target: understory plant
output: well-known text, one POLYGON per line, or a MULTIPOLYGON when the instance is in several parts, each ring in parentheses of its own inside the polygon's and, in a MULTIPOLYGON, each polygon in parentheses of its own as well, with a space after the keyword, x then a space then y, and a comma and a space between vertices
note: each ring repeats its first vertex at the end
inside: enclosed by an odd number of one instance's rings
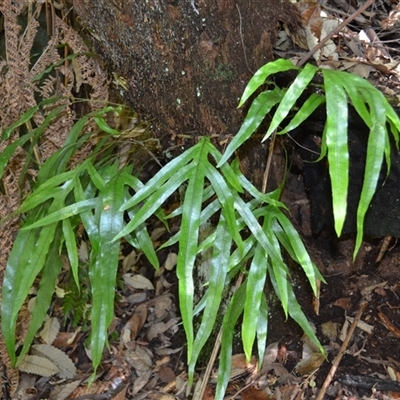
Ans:
MULTIPOLYGON (((178 244, 177 274, 179 282, 179 302, 183 324, 186 333, 189 380, 193 380, 196 363, 203 347, 215 327, 225 286, 233 284, 236 275, 243 270, 245 278, 230 300, 222 322, 222 339, 216 399, 222 399, 229 379, 234 328, 240 316, 244 353, 250 359, 255 342, 262 361, 266 345, 268 329, 268 297, 264 290, 269 279, 286 315, 294 319, 323 353, 322 347, 296 299, 285 257, 291 257, 304 271, 313 292, 317 296, 317 281, 323 278, 309 256, 300 236, 291 223, 285 205, 278 201, 282 186, 270 193, 261 193, 241 172, 237 161, 230 156, 260 127, 269 111, 277 107, 264 139, 280 128, 277 134, 285 134, 299 125, 319 106, 325 103, 328 115, 322 141, 321 157, 328 156, 331 179, 336 232, 341 233, 345 216, 348 181, 347 110, 349 100, 370 129, 364 184, 357 216, 357 250, 360 244, 365 211, 374 192, 384 156, 390 167, 389 130, 393 135, 397 145, 400 120, 382 94, 367 82, 353 75, 337 71, 321 70, 309 64, 301 70, 287 60, 278 60, 262 67, 247 85, 239 105, 243 105, 252 95, 256 94, 241 128, 222 155, 207 136, 164 166, 154 177, 144 184, 132 174, 132 165, 120 165, 109 145, 109 138, 116 132, 106 124, 104 116, 107 111, 119 111, 109 107, 89 114, 76 122, 62 147, 40 166, 32 190, 16 212, 21 215, 22 227, 18 233, 8 262, 3 285, 2 312, 2 330, 8 350, 15 365, 22 360, 46 316, 61 267, 60 252, 67 252, 76 284, 79 289, 77 229, 82 224, 90 242, 89 274, 91 290, 91 351, 94 369, 99 366, 113 316, 114 299, 120 242, 122 238, 144 253, 154 267, 159 269, 159 261, 146 227, 146 221, 155 214, 168 228, 168 220, 173 217, 180 217, 180 230, 161 247, 178 244), (16 357, 16 326, 18 315, 34 282, 39 276, 40 282, 28 332, 21 351, 16 357), (205 249, 211 249, 211 267, 207 290, 199 302, 194 302, 195 286, 193 275, 197 258, 205 249), (92 137, 82 129, 90 119, 106 134, 97 144, 91 156, 75 167, 70 167, 70 161, 79 148, 92 137), (272 74, 297 68, 299 74, 289 89, 280 89, 267 80, 272 74), (318 93, 314 93, 296 110, 296 102, 317 72, 323 76, 324 82, 318 93), (180 188, 184 188, 181 206, 169 215, 165 215, 161 208, 180 188), (199 241, 199 227, 211 219, 215 222, 215 231, 208 237, 199 241), (284 128, 279 126, 294 109, 296 113, 284 128), (200 325, 195 333, 193 322, 195 312, 200 316, 200 325)), ((0 156, 0 175, 17 146, 28 145, 31 138, 38 138, 45 127, 41 125, 12 144, 0 156)), ((40 110, 39 106, 31 109, 2 134, 3 140, 40 110)), ((43 124, 50 124, 54 115, 47 118, 43 124)))

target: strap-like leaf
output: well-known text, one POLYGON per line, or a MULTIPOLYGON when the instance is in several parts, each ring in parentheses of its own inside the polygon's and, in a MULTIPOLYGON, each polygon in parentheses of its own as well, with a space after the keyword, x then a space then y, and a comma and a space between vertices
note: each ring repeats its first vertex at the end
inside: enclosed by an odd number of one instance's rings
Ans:
POLYGON ((70 219, 66 218, 66 219, 62 221, 62 229, 66 248, 70 264, 73 277, 78 291, 80 291, 79 277, 78 270, 79 264, 78 247, 76 242, 75 233, 72 226, 70 219))
MULTIPOLYGON (((301 308, 296 298, 292 287, 289 281, 287 281, 287 287, 289 310, 289 314, 297 323, 301 327, 308 338, 318 347, 322 354, 325 354, 325 351, 323 347, 316 336, 314 331, 301 308)), ((277 294, 279 298, 279 293, 277 290, 277 285, 275 279, 271 274, 271 281, 275 289, 276 294, 277 294)))
MULTIPOLYGON (((145 203, 135 215, 133 219, 117 234, 114 240, 117 240, 130 233, 147 220, 150 216, 154 214, 158 208, 162 205, 167 198, 188 179, 192 171, 196 166, 195 162, 193 162, 183 167, 173 175, 174 176, 147 198, 145 203)), ((142 198, 141 189, 137 194, 121 206, 121 211, 131 208, 137 204, 137 198, 142 198)), ((155 191, 153 187, 151 191, 155 191)))
POLYGON ((312 93, 308 99, 304 103, 300 108, 295 115, 290 121, 288 125, 281 131, 277 132, 280 135, 284 134, 296 128, 308 118, 325 100, 325 97, 315 93, 312 93))
POLYGON ((228 187, 223 176, 219 174, 219 173, 215 167, 213 167, 207 160, 206 164, 207 172, 207 177, 210 181, 215 192, 222 206, 222 211, 226 219, 227 226, 231 236, 234 241, 238 247, 240 251, 243 251, 243 243, 242 238, 239 232, 234 206, 234 198, 232 195, 232 189, 228 187))
POLYGON ((37 332, 42 325, 49 310, 55 289, 57 279, 62 267, 62 260, 60 256, 61 230, 59 226, 58 226, 55 232, 54 240, 51 244, 48 252, 45 264, 43 268, 39 286, 35 301, 31 319, 21 352, 19 353, 17 363, 21 362, 24 356, 29 349, 32 342, 37 332))
MULTIPOLYGON (((19 232, 14 244, 8 260, 2 290, 2 330, 7 348, 13 363, 15 362, 15 333, 17 317, 18 313, 22 306, 34 281, 44 265, 49 248, 54 238, 54 233, 56 228, 56 224, 51 224, 41 229, 19 232)), ((37 214, 33 214, 28 222, 34 220, 37 214)), ((57 207, 53 205, 50 210, 57 207)))
POLYGON ((220 359, 216 392, 215 397, 216 400, 223 400, 230 377, 230 373, 232 366, 232 345, 235 328, 236 323, 243 311, 246 294, 246 282, 244 282, 237 290, 234 294, 229 305, 223 320, 222 328, 221 349, 220 359))
POLYGON ((299 98, 314 76, 318 70, 318 68, 308 63, 304 68, 299 74, 289 88, 282 99, 277 109, 271 122, 267 132, 263 140, 264 141, 276 130, 292 109, 299 98))
POLYGON ((282 92, 278 88, 268 91, 260 93, 252 103, 244 121, 238 133, 237 133, 229 144, 222 158, 218 163, 218 167, 224 164, 230 157, 257 129, 261 124, 268 112, 277 104, 282 101, 282 92))
POLYGON ((254 342, 258 325, 260 304, 263 296, 264 287, 267 276, 268 256, 264 248, 258 243, 255 249, 255 253, 252 259, 247 278, 247 286, 242 327, 242 339, 244 351, 246 355, 247 360, 250 360, 252 353, 254 342))
MULTIPOLYGON (((33 229, 44 226, 49 224, 67 219, 91 209, 95 208, 98 203, 98 199, 96 198, 94 199, 84 200, 62 208, 38 220, 34 223, 29 225, 25 225, 21 230, 33 229)), ((60 189, 52 192, 54 197, 64 192, 60 189)))
MULTIPOLYGON (((192 361, 193 343, 194 339, 193 324, 193 299, 194 293, 193 270, 197 252, 200 221, 204 183, 206 171, 203 160, 207 160, 208 152, 205 147, 203 139, 203 146, 197 148, 198 152, 193 161, 195 167, 190 170, 188 185, 185 195, 183 206, 179 245, 179 250, 177 264, 177 274, 179 282, 179 298, 182 320, 187 338, 188 354, 188 359, 192 361)), ((189 382, 193 382, 193 371, 189 371, 189 382)))
POLYGON ((260 361, 261 365, 264 358, 264 354, 266 349, 267 344, 268 322, 268 304, 266 296, 265 291, 263 291, 260 304, 258 317, 257 334, 257 341, 258 357, 260 361))
POLYGON ((328 155, 329 171, 331 181, 333 210, 335 222, 335 231, 339 237, 342 231, 346 215, 347 205, 347 197, 349 178, 349 163, 348 140, 347 129, 348 131, 348 111, 346 91, 342 85, 343 82, 338 78, 334 71, 326 70, 322 71, 324 77, 326 96, 327 119, 326 124, 326 143, 328 155))
POLYGON ((92 291, 92 306, 91 319, 92 327, 91 340, 92 360, 95 370, 100 363, 104 347, 107 341, 108 336, 107 331, 113 319, 114 300, 120 245, 119 241, 112 241, 117 233, 121 231, 124 225, 123 213, 120 209, 124 201, 125 189, 124 181, 118 172, 118 166, 116 165, 110 167, 107 173, 111 178, 105 185, 104 190, 99 193, 99 198, 101 202, 101 207, 99 207, 99 226, 100 244, 95 258, 90 260, 89 273, 92 291))
POLYGON ((123 205, 123 210, 126 210, 148 198, 153 193, 157 190, 169 180, 175 176, 180 172, 182 168, 186 166, 192 160, 194 156, 198 151, 198 147, 200 147, 200 141, 198 144, 192 147, 184 152, 179 156, 175 158, 171 161, 165 166, 138 191, 134 196, 123 205))
POLYGON ((225 219, 222 214, 216 229, 216 237, 213 246, 208 289, 206 295, 206 302, 201 323, 196 335, 193 346, 192 358, 189 363, 189 370, 192 374, 201 351, 213 330, 215 330, 215 323, 220 306, 224 289, 228 266, 226 261, 230 253, 232 243, 232 239, 225 219))
MULTIPOLYGON (((317 294, 316 279, 324 281, 323 277, 317 272, 316 268, 309 255, 298 233, 292 224, 289 220, 286 215, 281 212, 276 212, 276 219, 278 220, 284 231, 287 239, 290 244, 290 248, 293 250, 294 254, 292 258, 298 262, 305 273, 307 277, 315 295, 317 294)), ((274 231, 277 235, 276 228, 275 227, 274 231)), ((289 248, 286 249, 289 251, 289 248)))
POLYGON ((291 70, 298 70, 299 68, 294 65, 290 60, 286 59, 278 59, 263 66, 258 70, 256 72, 247 85, 241 98, 238 108, 242 106, 252 94, 262 86, 270 75, 291 70))
POLYGON ((373 91, 362 91, 369 105, 370 109, 372 126, 368 137, 367 152, 365 166, 364 179, 361 193, 357 211, 357 232, 356 243, 354 253, 354 258, 357 253, 362 243, 364 223, 365 216, 376 189, 383 161, 385 150, 387 134, 385 124, 386 121, 385 110, 382 106, 381 102, 377 102, 373 91))

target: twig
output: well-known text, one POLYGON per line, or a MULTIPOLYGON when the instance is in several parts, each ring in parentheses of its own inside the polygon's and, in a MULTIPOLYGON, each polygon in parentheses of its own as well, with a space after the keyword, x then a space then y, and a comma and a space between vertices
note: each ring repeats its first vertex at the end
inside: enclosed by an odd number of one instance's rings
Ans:
POLYGON ((249 71, 253 74, 255 74, 254 73, 249 66, 247 58, 246 50, 243 37, 242 24, 242 18, 240 10, 238 5, 236 4, 239 16, 239 29, 240 37, 244 55, 246 65, 249 71))
POLYGON ((356 327, 368 303, 364 299, 360 305, 357 313, 350 328, 344 341, 343 342, 341 347, 337 355, 327 376, 317 396, 316 400, 322 400, 328 387, 334 376, 342 358, 345 352, 356 327))
POLYGON ((376 1, 374 0, 368 0, 364 5, 357 10, 338 26, 337 28, 332 31, 325 37, 312 49, 304 56, 301 58, 297 64, 298 67, 300 67, 305 64, 305 63, 310 57, 314 55, 314 53, 323 47, 327 41, 337 34, 347 25, 359 15, 363 12, 371 5, 376 1))

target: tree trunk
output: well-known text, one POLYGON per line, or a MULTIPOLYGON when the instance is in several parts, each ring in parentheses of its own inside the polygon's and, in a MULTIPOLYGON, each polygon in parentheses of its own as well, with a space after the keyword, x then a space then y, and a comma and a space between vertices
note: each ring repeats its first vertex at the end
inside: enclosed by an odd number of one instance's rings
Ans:
POLYGON ((146 1, 128 0, 100 0, 92 1, 74 0, 74 6, 83 23, 95 37, 99 52, 108 63, 111 71, 127 80, 127 90, 124 95, 126 101, 133 109, 151 118, 157 136, 183 134, 191 137, 207 134, 236 134, 242 119, 241 111, 236 109, 240 97, 249 79, 258 68, 273 58, 273 47, 279 22, 286 23, 293 31, 300 25, 300 18, 296 7, 287 0, 268 0, 260 1, 238 0, 150 0, 146 1))

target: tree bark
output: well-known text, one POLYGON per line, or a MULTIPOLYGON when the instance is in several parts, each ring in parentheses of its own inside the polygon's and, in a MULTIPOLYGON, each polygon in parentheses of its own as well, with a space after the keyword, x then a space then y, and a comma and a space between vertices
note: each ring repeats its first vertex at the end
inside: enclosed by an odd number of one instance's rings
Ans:
POLYGON ((300 23, 300 18, 295 6, 287 0, 235 0, 150 0, 146 1, 128 0, 98 0, 94 1, 74 0, 74 7, 82 22, 96 39, 97 49, 109 65, 111 71, 126 79, 128 85, 124 98, 131 107, 153 121, 153 127, 157 136, 183 134, 191 137, 208 134, 236 134, 242 119, 241 111, 237 109, 238 100, 251 76, 260 66, 273 59, 273 47, 279 22, 287 24, 291 30, 296 30, 300 23))

